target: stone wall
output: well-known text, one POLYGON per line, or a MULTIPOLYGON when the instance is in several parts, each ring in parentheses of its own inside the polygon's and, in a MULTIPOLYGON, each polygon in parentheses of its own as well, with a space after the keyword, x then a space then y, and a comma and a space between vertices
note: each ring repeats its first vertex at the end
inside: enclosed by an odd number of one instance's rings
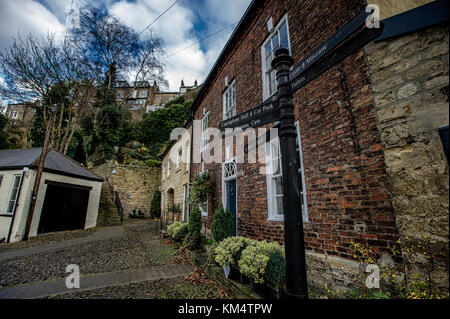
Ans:
POLYGON ((161 181, 160 180, 160 168, 153 168, 127 165, 129 166, 120 165, 109 162, 106 163, 92 168, 92 171, 103 178, 108 181, 115 191, 117 191, 122 205, 124 209, 123 214, 124 219, 128 218, 128 215, 135 209, 140 209, 148 217, 151 200, 155 191, 159 189, 161 181))
POLYGON ((449 122, 448 94, 449 88, 449 58, 448 49, 449 41, 448 26, 436 26, 396 38, 391 41, 383 41, 379 43, 372 43, 365 48, 370 69, 371 88, 374 95, 378 125, 381 135, 397 228, 399 236, 408 236, 416 240, 425 236, 430 237, 431 242, 439 253, 445 252, 447 260, 443 262, 439 281, 444 282, 448 286, 448 247, 449 225, 449 167, 438 132, 439 128, 447 126, 449 122))

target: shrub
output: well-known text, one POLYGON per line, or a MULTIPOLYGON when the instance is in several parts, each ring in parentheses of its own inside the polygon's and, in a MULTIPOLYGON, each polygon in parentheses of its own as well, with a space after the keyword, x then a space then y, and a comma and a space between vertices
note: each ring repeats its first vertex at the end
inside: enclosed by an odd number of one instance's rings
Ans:
POLYGON ((160 217, 161 215, 161 192, 158 190, 157 189, 154 193, 151 201, 150 210, 151 217, 160 217))
POLYGON ((238 263, 241 273, 252 279, 256 283, 262 283, 267 282, 271 284, 275 287, 278 287, 282 279, 281 272, 284 266, 284 248, 275 242, 268 243, 267 241, 257 242, 257 245, 250 245, 242 251, 242 255, 238 263), (269 270, 267 267, 269 263, 269 270))
POLYGON ((219 209, 215 211, 211 225, 211 230, 213 237, 216 241, 221 241, 228 237, 232 236, 234 224, 233 219, 232 213, 228 209, 224 209, 222 205, 219 209))
POLYGON ((167 227, 167 232, 170 237, 174 240, 178 242, 182 242, 184 238, 188 232, 188 224, 186 223, 179 222, 175 222, 173 223, 167 227))
POLYGON ((239 259, 240 259, 242 251, 250 245, 256 245, 257 241, 247 238, 240 236, 235 237, 229 237, 219 243, 215 250, 216 257, 215 258, 216 262, 221 266, 225 266, 227 263, 231 265, 237 265, 239 259))
POLYGON ((184 238, 183 243, 183 247, 189 250, 196 251, 196 250, 200 250, 202 246, 202 238, 200 234, 201 233, 193 233, 189 232, 184 238))
POLYGON ((149 159, 144 162, 145 166, 150 167, 160 167, 161 165, 161 161, 153 159, 149 159))
POLYGON ((195 208, 194 208, 191 213, 189 217, 189 221, 188 228, 190 233, 193 234, 200 234, 202 228, 202 224, 201 213, 199 209, 195 208))
POLYGON ((281 282, 285 281, 285 258, 281 250, 276 250, 269 254, 269 260, 266 267, 265 276, 265 281, 274 287, 278 288, 281 282))

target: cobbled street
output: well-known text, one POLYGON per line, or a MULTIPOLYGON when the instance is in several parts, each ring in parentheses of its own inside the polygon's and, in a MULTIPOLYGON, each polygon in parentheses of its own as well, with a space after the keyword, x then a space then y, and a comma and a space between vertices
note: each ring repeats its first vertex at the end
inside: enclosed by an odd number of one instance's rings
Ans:
POLYGON ((214 298, 223 297, 221 289, 207 281, 186 258, 179 254, 175 248, 160 238, 156 230, 156 222, 146 220, 129 222, 121 226, 104 227, 91 230, 66 232, 40 236, 27 242, 0 245, 0 298, 214 298), (68 289, 65 284, 66 278, 70 273, 66 273, 66 266, 70 264, 78 265, 80 270, 80 288, 68 289))

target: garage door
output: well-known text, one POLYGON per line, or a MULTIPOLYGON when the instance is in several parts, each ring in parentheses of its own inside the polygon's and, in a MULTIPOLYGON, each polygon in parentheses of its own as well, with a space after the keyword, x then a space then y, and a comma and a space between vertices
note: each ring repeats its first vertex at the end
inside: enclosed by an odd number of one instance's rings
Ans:
POLYGON ((58 231, 80 229, 84 228, 90 192, 91 188, 76 185, 59 183, 48 181, 46 181, 47 189, 41 214, 38 230, 38 234, 58 231))

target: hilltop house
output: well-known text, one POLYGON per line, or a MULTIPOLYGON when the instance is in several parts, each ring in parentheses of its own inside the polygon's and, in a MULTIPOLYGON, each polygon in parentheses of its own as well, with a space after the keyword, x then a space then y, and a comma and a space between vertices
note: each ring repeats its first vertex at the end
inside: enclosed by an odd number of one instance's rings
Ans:
MULTIPOLYGON (((204 161, 212 140, 207 128, 218 128, 222 121, 247 111, 270 99, 277 91, 275 72, 270 65, 275 51, 281 47, 287 48, 296 63, 307 57, 370 2, 378 5, 386 26, 380 37, 335 65, 294 93, 299 169, 300 190, 309 270, 324 280, 333 278, 333 284, 344 285, 352 283, 351 275, 360 265, 351 262, 350 240, 365 242, 380 252, 388 252, 399 236, 430 236, 437 248, 448 242, 449 173, 447 157, 448 141, 441 140, 441 136, 448 136, 448 1, 329 1, 325 3, 318 1, 271 0, 265 1, 253 0, 249 6, 203 84, 192 105, 194 124, 193 154, 202 150, 201 161, 191 163, 192 177, 207 169, 215 182, 216 201, 209 201, 203 219, 208 228, 220 202, 235 214, 235 234, 256 239, 284 242, 282 170, 270 169, 280 163, 279 139, 266 139, 265 144, 257 149, 264 154, 254 163, 248 162, 248 149, 254 140, 245 143, 244 163, 236 162, 236 146, 232 144, 222 145, 221 163, 204 161), (196 139, 196 121, 201 132, 196 139), (321 267, 326 261, 330 266, 321 267)), ((262 127, 268 128, 276 126, 277 122, 262 127)))
POLYGON ((182 79, 180 88, 178 92, 162 92, 155 80, 152 85, 147 81, 141 81, 135 82, 133 86, 131 86, 125 81, 118 81, 115 88, 115 97, 117 103, 132 112, 134 120, 142 119, 143 114, 163 108, 169 102, 184 94, 188 93, 198 87, 196 80, 194 86, 185 86, 182 79))
MULTIPOLYGON (((50 150, 47 154, 39 189, 33 218, 31 222, 30 237, 45 233, 66 230, 91 228, 96 226, 102 179, 89 171, 76 162, 54 150, 50 150)), ((41 152, 41 148, 6 150, 0 151, 0 238, 10 242, 23 240, 32 194, 37 172, 37 166, 41 152)))

